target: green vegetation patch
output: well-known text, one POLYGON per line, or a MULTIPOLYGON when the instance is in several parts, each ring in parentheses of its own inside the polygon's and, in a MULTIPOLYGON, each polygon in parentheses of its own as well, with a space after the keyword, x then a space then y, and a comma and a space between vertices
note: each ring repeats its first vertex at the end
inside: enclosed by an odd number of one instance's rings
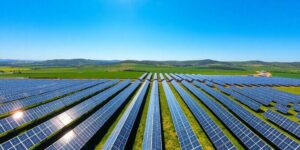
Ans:
POLYGON ((300 87, 274 87, 275 89, 286 92, 294 94, 296 94, 300 95, 300 87))

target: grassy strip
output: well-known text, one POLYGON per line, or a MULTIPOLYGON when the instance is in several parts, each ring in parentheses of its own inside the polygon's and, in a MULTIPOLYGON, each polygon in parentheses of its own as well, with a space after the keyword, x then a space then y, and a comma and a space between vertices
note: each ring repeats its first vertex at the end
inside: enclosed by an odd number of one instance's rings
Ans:
MULTIPOLYGON (((146 98, 144 110, 143 108, 142 112, 141 119, 139 124, 138 127, 136 135, 134 141, 133 149, 135 150, 139 150, 142 149, 143 140, 144 136, 144 132, 146 125, 147 114, 150 101, 151 90, 153 85, 151 84, 150 83, 149 90, 149 91, 146 98)), ((141 107, 142 109, 142 106, 141 107)))
POLYGON ((274 87, 275 89, 286 92, 294 94, 296 94, 300 95, 300 87, 274 87))
POLYGON ((198 123, 198 122, 191 112, 190 111, 188 107, 187 107, 177 91, 176 91, 172 85, 170 85, 170 87, 173 93, 181 107, 181 108, 186 116, 190 124, 198 139, 198 140, 202 146, 203 149, 208 150, 212 150, 214 149, 212 144, 209 139, 206 135, 205 133, 198 123))
POLYGON ((181 84, 183 88, 191 97, 195 99, 198 104, 199 104, 201 108, 205 110, 205 111, 210 117, 217 125, 229 139, 236 147, 239 150, 244 150, 243 146, 239 143, 239 142, 231 132, 213 113, 213 112, 210 111, 208 107, 204 106, 206 105, 204 104, 195 96, 184 86, 181 84))
POLYGON ((168 106, 164 91, 161 83, 159 83, 160 105, 161 107, 162 125, 163 141, 165 150, 180 150, 180 147, 177 135, 176 134, 175 128, 173 124, 170 112, 168 106))

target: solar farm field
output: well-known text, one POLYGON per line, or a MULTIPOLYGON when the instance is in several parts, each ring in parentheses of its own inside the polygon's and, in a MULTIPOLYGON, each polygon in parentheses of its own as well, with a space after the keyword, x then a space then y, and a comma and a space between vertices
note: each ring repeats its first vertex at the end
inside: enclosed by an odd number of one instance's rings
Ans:
POLYGON ((260 77, 189 74, 165 73, 146 73, 135 79, 26 79, 0 79, 0 150, 45 149, 49 150, 94 149, 114 150, 129 149, 158 150, 162 149, 171 150, 175 149, 190 150, 212 149, 223 150, 263 149, 268 150, 272 149, 293 150, 300 149, 300 94, 299 90, 300 84, 300 79, 293 79, 276 77, 270 78, 260 77))

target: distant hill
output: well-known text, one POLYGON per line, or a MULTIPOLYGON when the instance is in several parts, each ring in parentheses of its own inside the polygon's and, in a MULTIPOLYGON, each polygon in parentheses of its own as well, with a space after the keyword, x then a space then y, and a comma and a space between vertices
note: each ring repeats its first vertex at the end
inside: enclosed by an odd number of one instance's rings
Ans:
POLYGON ((23 60, 4 59, 0 59, 0 66, 43 66, 47 67, 52 66, 64 67, 71 66, 76 66, 99 65, 110 65, 126 63, 143 64, 151 65, 170 66, 183 67, 187 66, 196 67, 222 68, 227 69, 240 69, 252 67, 279 68, 284 68, 295 69, 300 70, 300 62, 275 62, 253 61, 219 61, 207 59, 203 60, 176 61, 159 61, 143 60, 145 61, 127 60, 123 61, 117 60, 101 60, 79 59, 58 59, 41 61, 23 60))
POLYGON ((95 65, 109 65, 118 63, 121 61, 115 60, 99 60, 81 59, 56 59, 52 60, 49 60, 37 62, 35 62, 31 65, 44 66, 78 66, 95 65))
POLYGON ((22 60, 8 59, 0 59, 0 66, 11 66, 24 65, 33 63, 38 61, 26 60, 22 60))
POLYGON ((118 63, 121 61, 115 60, 99 60, 81 59, 59 59, 40 61, 28 61, 16 60, 0 59, 0 66, 58 66, 62 67, 73 66, 77 66, 96 65, 109 65, 118 63))

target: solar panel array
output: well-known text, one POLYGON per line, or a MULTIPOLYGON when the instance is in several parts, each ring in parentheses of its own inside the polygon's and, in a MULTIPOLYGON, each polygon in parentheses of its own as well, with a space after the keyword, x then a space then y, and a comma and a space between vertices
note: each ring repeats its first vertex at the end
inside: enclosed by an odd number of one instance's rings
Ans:
POLYGON ((187 119, 187 118, 182 110, 179 105, 168 84, 166 81, 163 81, 162 83, 164 91, 165 91, 166 97, 168 103, 169 109, 171 113, 173 123, 175 127, 176 131, 179 141, 182 150, 198 150, 202 149, 202 147, 199 142, 187 119))
POLYGON ((86 82, 88 81, 80 80, 76 80, 72 81, 68 80, 1 80, 0 83, 0 103, 3 102, 7 102, 32 96, 38 95, 44 93, 53 91, 59 89, 77 84, 81 84, 86 82), (27 86, 30 85, 30 87, 27 86))
POLYGON ((275 77, 270 78, 262 77, 241 76, 230 76, 212 75, 196 75, 199 77, 203 79, 215 82, 220 84, 221 85, 225 85, 223 84, 230 85, 254 85, 273 86, 300 86, 300 80, 298 79, 285 78, 275 77))
MULTIPOLYGON (((212 142, 215 148, 219 150, 227 149, 228 150, 235 150, 236 148, 217 125, 209 116, 195 101, 192 97, 188 94, 174 81, 172 81, 172 84, 176 90, 180 95, 189 108, 196 118, 199 123, 202 127, 212 142)), ((187 84, 186 81, 182 81, 183 84, 187 84)))
POLYGON ((52 112, 58 109, 63 108, 90 95, 97 92, 109 87, 118 82, 118 80, 113 80, 93 87, 65 97, 59 99, 39 106, 33 108, 25 111, 19 111, 12 115, 2 119, 0 119, 0 133, 6 132, 13 129, 26 123, 27 124, 52 112), (15 114, 22 113, 22 118, 17 118, 15 114))
POLYGON ((62 96, 66 94, 78 91, 100 83, 104 82, 104 80, 96 80, 98 81, 93 81, 78 85, 62 89, 62 90, 57 91, 36 96, 32 97, 29 97, 21 100, 13 101, 9 103, 5 103, 1 105, 0 106, 0 114, 1 114, 13 111, 35 104, 47 101, 56 97, 62 96))
POLYGON ((63 136, 47 148, 49 150, 55 150, 70 149, 79 149, 83 148, 88 141, 102 128, 121 106, 125 103, 128 98, 136 89, 140 84, 141 82, 137 80, 125 89, 106 104, 92 115, 78 125, 63 136))
POLYGON ((299 138, 300 138, 300 124, 299 124, 296 122, 292 121, 285 117, 277 113, 272 111, 273 110, 269 110, 264 113, 264 116, 274 123, 293 134, 299 138))
POLYGON ((195 84, 207 92, 218 100, 229 109, 236 114, 239 118, 243 120, 255 130, 267 139, 273 144, 275 145, 280 149, 286 150, 289 149, 296 149, 300 148, 300 144, 290 138, 277 130, 265 122, 248 111, 239 105, 230 100, 226 97, 220 93, 216 91, 205 85, 198 82, 194 82, 195 84))
POLYGON ((259 97, 263 97, 272 101, 286 106, 290 104, 288 103, 292 103, 296 104, 300 102, 300 96, 296 97, 297 96, 291 96, 291 94, 287 94, 283 92, 278 91, 272 88, 266 87, 254 87, 256 88, 248 87, 244 87, 243 90, 246 90, 252 93, 252 95, 259 96, 259 97))
POLYGON ((107 140, 105 144, 102 149, 108 150, 111 149, 125 149, 126 144, 130 135, 138 114, 141 106, 145 97, 149 86, 149 82, 147 81, 145 82, 144 82, 142 86, 137 93, 124 113, 116 126, 107 140))
POLYGON ((255 111, 259 111, 261 106, 261 104, 260 104, 255 101, 254 101, 251 99, 239 93, 235 92, 229 88, 226 88, 222 86, 218 85, 217 88, 221 90, 223 92, 227 94, 232 96, 234 98, 240 102, 244 104, 250 108, 255 111))
POLYGON ((252 131, 238 119, 226 110, 220 105, 206 95, 202 92, 192 85, 188 83, 183 83, 183 85, 187 88, 196 96, 222 121, 228 128, 237 138, 237 139, 241 141, 246 148, 251 149, 258 149, 271 150, 272 148, 264 141, 257 135, 252 131))
POLYGON ((256 95, 256 93, 246 88, 243 88, 231 87, 233 91, 234 90, 236 92, 248 97, 251 99, 252 99, 257 102, 264 105, 265 106, 269 106, 272 101, 272 100, 266 97, 264 96, 266 95, 256 95))
POLYGON ((24 149, 28 149, 37 144, 43 141, 49 136, 54 133, 57 132, 73 121, 77 119, 91 110, 108 99, 111 96, 126 86, 131 81, 127 80, 126 80, 114 87, 95 96, 90 98, 79 104, 63 112, 47 121, 40 124, 29 130, 5 142, 0 145, 1 149, 17 149, 15 150, 24 149))
POLYGON ((158 86, 158 82, 156 81, 154 81, 152 85, 150 100, 148 108, 146 123, 142 148, 144 150, 159 150, 163 149, 162 144, 161 122, 160 109, 159 95, 158 86))
POLYGON ((226 149, 236 149, 241 147, 245 149, 280 149, 284 150, 295 149, 300 149, 300 127, 299 123, 300 115, 300 95, 284 92, 273 86, 300 86, 300 79, 250 77, 189 74, 173 73, 164 74, 160 73, 145 73, 136 80, 110 80, 106 79, 100 80, 73 80, 61 79, 57 80, 41 79, 22 79, 0 80, 0 150, 13 149, 46 149, 50 150, 67 149, 91 149, 95 147, 102 149, 136 149, 151 150, 175 148, 172 142, 178 142, 180 149, 204 149, 209 148, 221 150, 226 149), (190 124, 186 114, 191 114, 198 123, 190 124), (160 92, 164 92, 166 102, 160 103, 160 92), (149 103, 144 102, 151 83, 152 85, 149 95, 149 103), (161 111, 164 107, 169 107, 170 116, 166 116, 165 110, 161 111), (204 130, 194 132, 194 126, 199 126, 204 130), (177 100, 174 94, 178 94, 181 98, 177 100), (186 105, 183 110, 180 105, 186 105), (164 117, 171 117, 165 121, 164 117), (163 90, 158 90, 161 85, 163 90), (140 116, 146 116, 142 120, 140 116), (112 123, 115 127, 109 127, 112 123), (169 139, 171 132, 173 137, 169 139), (207 138, 206 142, 201 138, 207 138), (174 127, 175 131, 169 129, 174 127), (191 97, 190 92, 195 96, 191 97), (115 118, 120 115, 120 119, 115 118))

